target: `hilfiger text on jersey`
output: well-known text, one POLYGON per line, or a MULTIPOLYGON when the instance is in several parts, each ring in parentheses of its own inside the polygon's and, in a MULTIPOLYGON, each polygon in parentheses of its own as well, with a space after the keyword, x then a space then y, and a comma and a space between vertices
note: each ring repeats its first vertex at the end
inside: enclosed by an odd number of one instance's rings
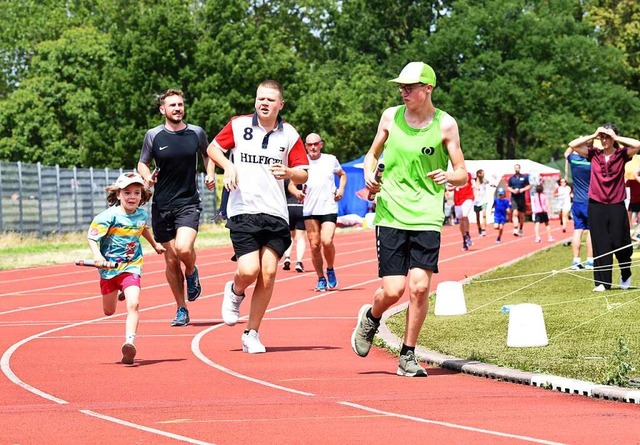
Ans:
POLYGON ((240 153, 240 162, 259 164, 267 164, 280 163, 283 161, 279 158, 277 158, 261 155, 251 154, 247 153, 240 153))

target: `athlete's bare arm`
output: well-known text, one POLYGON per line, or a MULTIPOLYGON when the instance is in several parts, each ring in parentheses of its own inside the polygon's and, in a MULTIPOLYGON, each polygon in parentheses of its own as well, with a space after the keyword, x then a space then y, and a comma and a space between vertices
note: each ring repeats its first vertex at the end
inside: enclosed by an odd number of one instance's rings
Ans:
POLYGON ((461 147, 458 126, 456 120, 447 113, 441 121, 441 127, 442 141, 448 152, 450 160, 454 171, 450 172, 439 169, 429 173, 428 176, 434 180, 438 185, 449 183, 454 186, 462 186, 466 184, 468 176, 464 160, 464 156, 461 147))

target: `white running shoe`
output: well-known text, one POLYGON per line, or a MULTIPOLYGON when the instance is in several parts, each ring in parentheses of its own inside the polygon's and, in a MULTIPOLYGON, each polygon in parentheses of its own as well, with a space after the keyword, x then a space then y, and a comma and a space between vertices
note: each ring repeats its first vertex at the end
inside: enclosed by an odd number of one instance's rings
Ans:
POLYGON ((620 281, 620 286, 622 290, 627 290, 631 285, 631 277, 630 277, 625 281, 624 282, 621 276, 620 281))
POLYGON ((593 289, 593 292, 604 292, 606 289, 603 284, 601 284, 597 286, 593 289))
POLYGON ((232 289, 233 285, 233 281, 228 281, 225 286, 221 310, 223 321, 229 326, 234 326, 238 320, 240 305, 245 297, 244 293, 240 296, 235 294, 232 289))
POLYGON ((264 353, 266 352, 266 348, 260 341, 259 335, 257 331, 252 329, 247 333, 243 333, 242 338, 242 347, 243 351, 251 354, 264 353))

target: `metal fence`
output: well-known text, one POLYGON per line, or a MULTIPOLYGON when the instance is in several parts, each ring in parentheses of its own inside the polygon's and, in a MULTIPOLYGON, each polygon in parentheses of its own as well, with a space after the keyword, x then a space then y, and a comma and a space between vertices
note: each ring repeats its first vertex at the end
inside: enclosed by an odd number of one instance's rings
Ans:
MULTIPOLYGON (((124 169, 64 168, 17 162, 0 162, 0 232, 16 232, 41 236, 54 233, 85 231, 96 214, 107 208, 105 187, 115 182, 124 169)), ((205 173, 198 173, 196 179, 202 200, 203 210, 200 223, 213 220, 216 213, 218 201, 215 193, 208 191, 204 185, 205 173)), ((150 214, 150 202, 144 206, 150 214)))

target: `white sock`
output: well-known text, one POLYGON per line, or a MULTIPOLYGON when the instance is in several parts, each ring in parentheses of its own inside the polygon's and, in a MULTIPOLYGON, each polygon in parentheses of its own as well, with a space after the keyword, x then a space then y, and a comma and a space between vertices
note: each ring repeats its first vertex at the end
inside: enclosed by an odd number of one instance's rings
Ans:
POLYGON ((576 263, 580 263, 581 261, 580 257, 574 257, 573 261, 576 263))
POLYGON ((587 261, 589 262, 593 262, 594 260, 594 258, 592 257, 587 257, 587 261))
POLYGON ((126 335, 125 340, 126 343, 129 343, 134 344, 135 342, 136 334, 128 334, 130 335, 126 335))

